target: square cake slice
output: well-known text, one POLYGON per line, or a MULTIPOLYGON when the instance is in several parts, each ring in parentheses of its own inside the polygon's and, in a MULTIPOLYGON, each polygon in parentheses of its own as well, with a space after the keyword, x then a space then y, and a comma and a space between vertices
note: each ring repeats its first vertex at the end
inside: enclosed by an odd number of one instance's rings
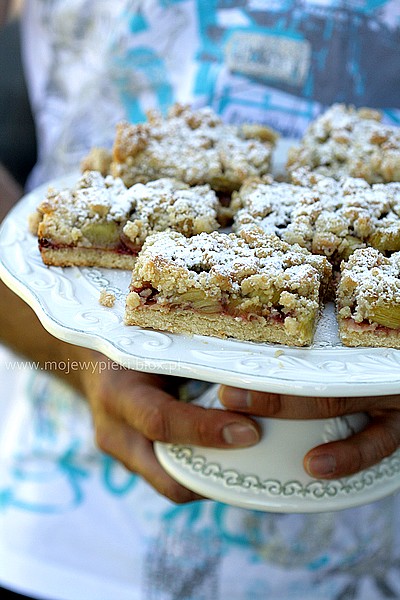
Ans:
POLYGON ((313 122, 309 126, 299 145, 290 149, 288 157, 287 167, 290 172, 302 166, 307 166, 321 174, 338 178, 345 176, 360 177, 371 183, 380 183, 400 181, 400 127, 381 123, 382 115, 379 111, 367 108, 357 108, 340 104, 334 104, 313 122))
POLYGON ((94 148, 82 163, 82 169, 94 169, 107 170, 116 177, 121 177, 128 187, 138 182, 145 183, 152 180, 164 177, 172 177, 192 185, 209 184, 215 191, 228 193, 238 188, 247 176, 262 175, 270 171, 272 152, 277 137, 276 133, 267 127, 253 124, 226 125, 209 107, 196 110, 175 103, 164 118, 158 111, 149 111, 146 122, 137 124, 121 123, 117 126, 116 135, 111 156, 101 149, 94 148))
POLYGON ((311 344, 321 304, 327 291, 331 274, 331 266, 325 257, 313 255, 298 245, 290 246, 274 235, 267 235, 257 228, 244 231, 239 236, 215 232, 187 238, 176 232, 161 232, 148 237, 137 259, 126 304, 125 320, 126 324, 192 335, 197 334, 261 342, 272 342, 297 346, 311 344))
POLYGON ((400 250, 400 183, 376 184, 370 185, 364 179, 347 177, 339 180, 322 176, 304 169, 299 169, 292 174, 293 183, 275 182, 270 179, 249 179, 233 197, 230 210, 235 213, 234 222, 235 231, 258 226, 268 233, 274 233, 289 244, 297 243, 314 253, 327 256, 334 265, 339 266, 341 260, 348 258, 355 249, 372 246, 386 253, 400 250))
POLYGON ((34 228, 39 240, 39 247, 43 261, 48 265, 65 266, 93 266, 132 269, 137 255, 147 236, 151 233, 169 228, 179 231, 187 236, 216 230, 219 226, 217 219, 220 204, 214 191, 207 185, 191 187, 184 183, 166 178, 145 184, 137 184, 127 189, 121 179, 110 176, 103 177, 98 171, 84 173, 74 187, 59 191, 49 190, 47 197, 39 206, 34 219, 34 228))
POLYGON ((337 308, 340 336, 343 343, 348 346, 363 346, 400 348, 400 252, 393 253, 390 257, 386 257, 376 249, 366 248, 354 252, 347 263, 343 263, 341 269, 341 276, 337 292, 337 308))

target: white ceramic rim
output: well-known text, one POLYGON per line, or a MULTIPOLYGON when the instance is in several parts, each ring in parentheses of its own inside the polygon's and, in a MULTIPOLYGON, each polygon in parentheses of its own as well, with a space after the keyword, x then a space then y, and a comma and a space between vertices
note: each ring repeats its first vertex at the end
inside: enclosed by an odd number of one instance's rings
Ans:
POLYGON ((67 342, 98 350, 113 360, 131 369, 194 378, 215 383, 221 383, 250 389, 303 396, 349 396, 382 395, 398 393, 400 389, 400 350, 388 348, 345 348, 338 341, 334 314, 331 309, 322 317, 317 342, 308 348, 296 348, 271 344, 258 344, 200 336, 187 336, 147 330, 123 325, 124 298, 129 282, 129 273, 104 269, 45 267, 41 262, 36 239, 26 230, 28 217, 43 196, 48 186, 61 187, 70 184, 78 175, 72 175, 41 187, 22 198, 5 219, 0 230, 0 276, 6 284, 33 308, 43 325, 51 334, 67 342), (112 308, 99 307, 98 299, 100 291, 103 286, 117 292, 121 300, 112 308), (42 288, 33 286, 34 279, 47 278, 49 282, 42 288), (63 286, 69 289, 71 307, 61 292, 57 296, 57 290, 63 291, 63 286), (82 314, 93 313, 88 320, 82 319, 82 314), (50 287, 53 301, 49 303, 50 287), (85 284, 79 288, 78 282, 85 284))

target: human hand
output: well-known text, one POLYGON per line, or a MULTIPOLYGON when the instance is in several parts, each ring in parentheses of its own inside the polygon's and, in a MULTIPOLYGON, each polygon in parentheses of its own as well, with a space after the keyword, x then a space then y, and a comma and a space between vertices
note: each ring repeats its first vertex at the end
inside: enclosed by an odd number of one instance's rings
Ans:
POLYGON ((168 475, 158 462, 153 449, 153 441, 188 444, 221 448, 229 448, 249 446, 257 442, 259 438, 259 430, 256 424, 244 415, 239 415, 225 410, 207 409, 178 401, 173 395, 173 386, 179 379, 137 372, 120 367, 96 352, 94 358, 100 368, 82 371, 82 387, 91 405, 97 445, 103 451, 118 460, 130 470, 142 476, 159 492, 175 502, 181 503, 201 498, 194 493, 183 487, 168 475))
POLYGON ((228 409, 238 411, 242 414, 250 414, 256 416, 287 419, 318 419, 329 418, 361 412, 366 413, 370 420, 364 430, 346 439, 323 444, 311 449, 304 458, 303 462, 306 472, 313 477, 327 479, 344 477, 370 467, 391 454, 400 446, 400 395, 376 397, 318 398, 266 393, 221 386, 219 392, 220 401, 228 409))

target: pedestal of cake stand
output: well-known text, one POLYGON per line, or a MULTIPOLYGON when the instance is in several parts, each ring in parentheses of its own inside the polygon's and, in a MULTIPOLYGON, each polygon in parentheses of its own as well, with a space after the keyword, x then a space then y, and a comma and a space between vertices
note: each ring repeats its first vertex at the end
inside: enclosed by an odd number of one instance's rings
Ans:
MULTIPOLYGON (((372 468, 348 477, 336 480, 319 480, 311 478, 303 469, 303 458, 308 450, 322 443, 345 438, 364 428, 368 421, 366 414, 359 414, 327 419, 305 420, 291 420, 258 418, 262 431, 262 439, 257 445, 250 448, 235 450, 223 450, 184 445, 176 445, 156 443, 155 448, 159 460, 168 473, 186 487, 209 498, 245 508, 275 512, 320 512, 348 508, 374 501, 399 489, 400 451, 396 451, 393 455, 372 468)), ((214 385, 195 402, 207 408, 223 408, 217 397, 218 386, 214 385)))

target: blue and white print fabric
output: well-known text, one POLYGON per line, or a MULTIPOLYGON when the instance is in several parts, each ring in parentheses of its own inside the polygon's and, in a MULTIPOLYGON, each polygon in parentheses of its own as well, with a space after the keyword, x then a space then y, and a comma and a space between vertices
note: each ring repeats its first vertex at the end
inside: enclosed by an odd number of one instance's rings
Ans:
MULTIPOLYGON (((0 581, 29 595, 56 600, 191 600, 375 600, 400 597, 400 498, 396 495, 364 507, 332 513, 289 515, 254 512, 207 501, 176 507, 110 458, 102 455, 95 449, 88 406, 67 387, 29 365, 10 368, 10 355, 0 351, 0 581)), ((228 122, 261 121, 291 137, 301 135, 308 122, 334 101, 372 106, 383 110, 386 121, 400 121, 400 0, 84 0, 26 0, 23 24, 25 65, 39 136, 39 161, 29 185, 33 186, 75 169, 91 145, 112 145, 115 123, 123 118, 140 122, 150 107, 166 111, 172 102, 190 102, 196 106, 211 105, 228 122)))
POLYGON ((40 160, 30 185, 73 170, 91 145, 111 146, 117 121, 126 118, 134 122, 143 120, 149 107, 164 111, 175 101, 212 106, 228 122, 256 121, 270 125, 287 137, 300 137, 308 123, 331 103, 342 102, 382 109, 388 122, 400 123, 400 2, 396 0, 112 0, 27 0, 24 49, 33 105, 38 124, 40 160))
POLYGON ((0 362, 1 422, 0 441, 0 582, 35 597, 69 600, 224 600, 229 597, 235 600, 340 600, 344 599, 373 600, 400 597, 399 496, 393 496, 361 508, 329 513, 299 515, 266 513, 235 508, 221 503, 205 501, 178 506, 159 496, 148 485, 94 448, 88 406, 68 388, 25 363, 2 352, 0 362), (5 378, 11 367, 18 375, 18 382, 5 378))

